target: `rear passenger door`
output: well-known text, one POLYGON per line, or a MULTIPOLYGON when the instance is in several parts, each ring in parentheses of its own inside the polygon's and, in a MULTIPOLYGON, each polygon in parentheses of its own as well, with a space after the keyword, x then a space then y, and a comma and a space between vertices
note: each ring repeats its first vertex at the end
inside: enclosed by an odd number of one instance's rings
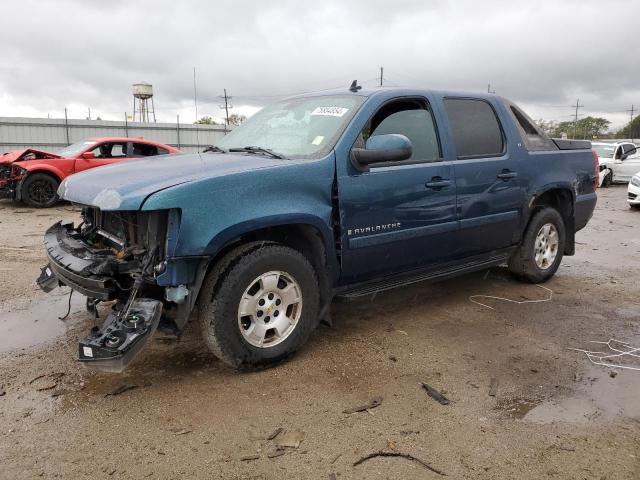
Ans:
POLYGON ((520 161, 509 152, 505 131, 496 113, 494 106, 484 99, 462 97, 448 97, 443 100, 449 124, 450 132, 455 149, 455 158, 453 165, 456 180, 457 202, 457 216, 460 228, 458 242, 460 257, 486 253, 507 247, 513 244, 521 217, 526 185, 520 174, 520 161))

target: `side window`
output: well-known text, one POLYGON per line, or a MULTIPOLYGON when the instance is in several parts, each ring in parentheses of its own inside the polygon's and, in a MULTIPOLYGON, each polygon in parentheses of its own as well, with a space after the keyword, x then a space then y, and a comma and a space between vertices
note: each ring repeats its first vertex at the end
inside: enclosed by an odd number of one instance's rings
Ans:
POLYGON ((624 153, 626 153, 631 157, 636 157, 638 153, 636 146, 633 144, 625 144, 623 145, 624 153))
POLYGON ((482 157, 498 156, 504 153, 504 141, 500 125, 493 109, 487 102, 477 99, 445 98, 444 103, 448 116, 457 153, 457 158, 482 157))
POLYGON ((126 157, 126 143, 103 143, 98 146, 91 151, 94 153, 95 158, 122 158, 126 157))
POLYGON ((431 112, 425 101, 415 99, 406 99, 408 100, 395 101, 383 106, 372 118, 361 134, 364 141, 370 137, 388 134, 403 134, 412 142, 413 148, 412 156, 407 161, 415 161, 431 162, 440 160, 441 156, 435 123, 431 112))
POLYGON ((153 156, 158 155, 158 149, 156 146, 142 143, 133 143, 133 152, 132 156, 135 157, 153 156))
POLYGON ((526 147, 530 151, 535 151, 556 150, 557 148, 553 142, 535 124, 527 115, 518 108, 513 105, 509 105, 509 108, 516 122, 526 147))
POLYGON ((164 155, 169 154, 169 151, 163 148, 159 147, 157 147, 157 154, 160 155, 164 155))

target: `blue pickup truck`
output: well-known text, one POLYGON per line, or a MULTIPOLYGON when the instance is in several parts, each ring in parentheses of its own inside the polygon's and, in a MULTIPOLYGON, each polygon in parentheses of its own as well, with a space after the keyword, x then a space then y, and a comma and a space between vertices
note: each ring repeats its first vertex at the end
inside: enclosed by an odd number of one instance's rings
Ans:
POLYGON ((263 366, 283 360, 302 347, 321 319, 328 319, 333 296, 357 297, 419 281, 442 279, 505 263, 519 280, 544 283, 556 272, 563 256, 574 254, 574 234, 587 224, 595 208, 598 162, 589 142, 549 139, 519 107, 500 96, 411 89, 362 89, 354 82, 350 88, 293 97, 266 107, 202 154, 156 157, 123 163, 73 175, 60 185, 59 196, 82 207, 81 225, 57 223, 48 229, 44 239, 48 260, 37 283, 46 291, 65 284, 86 297, 92 310, 98 302, 113 302, 110 315, 79 344, 79 360, 103 370, 120 371, 133 359, 157 328, 180 335, 191 316, 200 325, 205 342, 218 358, 236 368, 263 366))

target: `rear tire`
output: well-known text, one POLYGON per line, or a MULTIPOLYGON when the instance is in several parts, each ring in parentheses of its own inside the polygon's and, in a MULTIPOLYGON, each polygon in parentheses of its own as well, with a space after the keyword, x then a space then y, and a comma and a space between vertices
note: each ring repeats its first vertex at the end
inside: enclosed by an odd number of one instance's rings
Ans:
POLYGON ((222 361, 233 368, 264 367, 277 363, 290 357, 305 343, 319 322, 319 289, 317 275, 309 261, 299 252, 291 248, 275 244, 269 244, 236 251, 222 259, 207 276, 199 298, 198 317, 204 341, 213 353, 222 361))
POLYGON ((57 203, 59 199, 57 192, 59 181, 51 175, 44 173, 34 173, 27 176, 27 178, 23 181, 21 189, 21 199, 26 205, 37 208, 46 208, 51 207, 57 203))
POLYGON ((546 207, 534 214, 525 233, 523 240, 519 248, 509 261, 509 270, 519 279, 532 283, 546 282, 554 275, 558 268, 562 259, 565 245, 566 233, 564 221, 558 211, 553 208, 546 207))

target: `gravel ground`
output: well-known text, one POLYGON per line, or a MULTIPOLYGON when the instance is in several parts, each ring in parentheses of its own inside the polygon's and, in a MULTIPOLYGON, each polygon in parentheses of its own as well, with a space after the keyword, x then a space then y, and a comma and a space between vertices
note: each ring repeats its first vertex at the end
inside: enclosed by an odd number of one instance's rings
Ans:
POLYGON ((290 362, 262 372, 240 374, 226 368, 206 350, 191 327, 180 341, 158 334, 131 367, 122 374, 96 373, 76 363, 77 341, 93 325, 80 296, 73 299, 70 317, 58 320, 67 310, 68 290, 62 289, 45 295, 33 284, 45 259, 41 245, 42 229, 62 218, 74 219, 78 212, 67 204, 50 210, 35 210, 0 201, 0 324, 4 334, 0 339, 0 477, 9 479, 54 478, 180 479, 185 478, 269 479, 386 478, 436 478, 440 476, 418 462, 402 457, 376 457, 354 466, 362 456, 379 451, 410 454, 451 478, 488 479, 640 479, 640 372, 591 365, 585 355, 568 348, 594 348, 590 341, 622 340, 639 347, 640 213, 627 208, 625 186, 601 190, 597 210, 588 227, 577 234, 577 254, 564 260, 556 277, 542 287, 515 282, 504 269, 495 269, 436 284, 419 284, 379 294, 373 299, 333 304, 334 328, 321 326, 305 348, 290 362), (298 448, 288 447, 277 457, 277 445, 299 430, 304 436, 298 448), (437 403, 419 385, 426 382, 450 399, 448 406, 437 403), (380 406, 350 415, 342 412, 381 396, 380 406), (518 301, 550 299, 539 303, 513 303, 471 295, 494 295, 518 301), (115 395, 110 393, 127 386, 136 387, 115 395), (271 434, 281 427, 284 431, 270 441, 271 434))

